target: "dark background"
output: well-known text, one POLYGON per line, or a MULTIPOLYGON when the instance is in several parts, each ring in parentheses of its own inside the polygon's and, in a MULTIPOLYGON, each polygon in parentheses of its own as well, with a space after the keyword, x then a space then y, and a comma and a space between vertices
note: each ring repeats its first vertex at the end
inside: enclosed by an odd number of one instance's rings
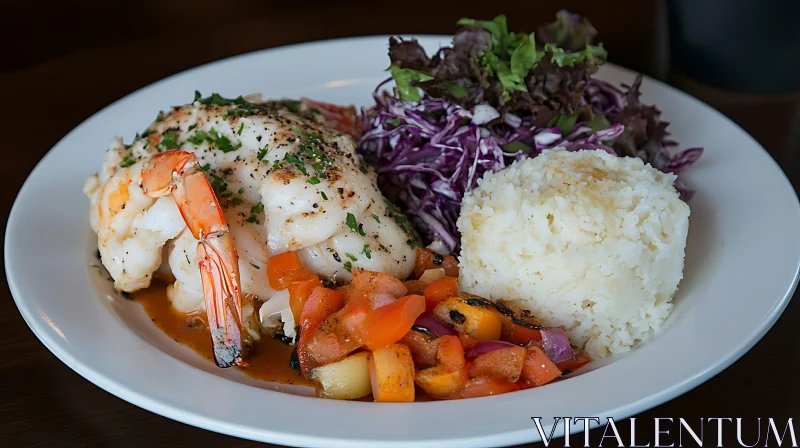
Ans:
MULTIPOLYGON (((33 166, 64 134, 107 104, 152 82, 185 69, 236 54, 298 42, 357 35, 403 33, 451 33, 459 17, 490 18, 499 13, 508 15, 511 29, 531 30, 563 8, 585 15, 593 22, 613 62, 662 79, 714 106, 752 134, 781 165, 796 187, 800 184, 800 42, 798 2, 692 0, 660 1, 629 0, 607 1, 480 1, 442 2, 411 0, 388 2, 355 0, 278 2, 246 0, 171 2, 150 0, 113 2, 97 0, 46 2, 7 0, 0 5, 0 96, 6 104, 0 110, 0 144, 7 161, 0 165, 0 209, 4 225, 16 193, 33 166)), ((86 381, 52 356, 23 323, 6 286, 0 290, 0 445, 7 446, 257 446, 252 442, 231 438, 180 424, 130 405, 86 381)), ((680 417, 696 422, 702 417, 747 417, 743 441, 751 445, 757 438, 754 417, 797 418, 800 400, 796 330, 800 325, 800 305, 794 302, 760 343, 734 365, 697 389, 638 416, 637 441, 652 441, 652 417, 680 417)), ((736 444, 735 431, 726 430, 726 446, 736 444)), ((619 428, 628 440, 629 423, 622 423, 619 428)), ((746 182, 748 173, 730 173, 746 182)), ((603 433, 592 433, 595 447, 603 433)))

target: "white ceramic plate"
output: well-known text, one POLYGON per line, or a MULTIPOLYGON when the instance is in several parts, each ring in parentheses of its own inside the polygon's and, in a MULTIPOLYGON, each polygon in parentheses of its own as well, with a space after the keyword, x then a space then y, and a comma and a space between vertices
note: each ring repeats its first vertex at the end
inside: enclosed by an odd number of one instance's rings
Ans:
MULTIPOLYGON (((800 204, 788 180, 763 148, 731 121, 697 100, 649 78, 643 85, 643 100, 662 109, 675 139, 685 146, 705 146, 706 154, 684 178, 699 191, 693 201, 684 280, 675 299, 676 307, 662 332, 642 347, 608 365, 578 377, 539 388, 498 396, 458 401, 388 404, 332 401, 296 395, 307 391, 257 382, 231 369, 218 369, 161 333, 153 326, 138 304, 119 298, 89 265, 94 262, 95 239, 88 226, 88 202, 81 192, 84 178, 98 169, 107 144, 115 134, 130 139, 149 124, 158 110, 191 101, 194 90, 231 96, 260 92, 267 98, 306 96, 335 103, 369 105, 373 88, 386 77, 387 37, 368 37, 291 46, 244 55, 193 69, 153 84, 114 103, 75 128, 50 151, 28 178, 14 204, 6 232, 5 260, 9 285, 22 315, 38 337, 62 361, 93 383, 125 400, 166 417, 214 431, 251 439, 287 445, 344 446, 487 446, 540 440, 531 418, 537 415, 552 426, 554 416, 589 416, 623 418, 656 406, 702 383, 737 360, 769 330, 787 304, 795 288, 800 260, 800 239, 792 237, 800 226, 800 204)), ((634 73, 608 64, 598 77, 617 83, 633 81, 634 73)), ((448 37, 425 37, 420 40, 429 51, 449 42, 448 37)))

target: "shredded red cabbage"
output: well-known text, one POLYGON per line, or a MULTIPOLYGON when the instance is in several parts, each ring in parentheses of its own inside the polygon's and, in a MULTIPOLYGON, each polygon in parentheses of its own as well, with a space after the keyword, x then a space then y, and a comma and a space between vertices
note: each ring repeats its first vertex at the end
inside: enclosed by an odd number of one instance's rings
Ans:
MULTIPOLYGON (((614 143, 620 137, 631 132, 632 125, 623 121, 613 122, 629 106, 624 92, 607 83, 592 78, 583 97, 596 113, 605 115, 613 124, 595 132, 585 123, 578 123, 566 136, 556 127, 535 127, 532 117, 520 118, 508 113, 503 120, 496 118, 488 123, 476 124, 476 116, 486 113, 487 105, 479 105, 469 110, 444 100, 427 97, 418 102, 403 102, 379 86, 374 93, 376 107, 364 113, 364 132, 359 145, 359 152, 377 171, 384 194, 406 212, 426 244, 439 238, 452 253, 458 253, 461 238, 456 225, 463 195, 477 186, 477 181, 488 171, 500 171, 515 160, 537 156, 542 150, 563 147, 571 151, 595 149, 621 155, 614 143)), ((702 148, 693 148, 672 157, 665 154, 671 142, 660 142, 657 154, 668 159, 659 169, 676 173, 687 168, 701 156, 702 148)), ((675 183, 683 199, 690 200, 693 192, 681 183, 675 183)), ((637 155, 649 162, 646 149, 637 155)))

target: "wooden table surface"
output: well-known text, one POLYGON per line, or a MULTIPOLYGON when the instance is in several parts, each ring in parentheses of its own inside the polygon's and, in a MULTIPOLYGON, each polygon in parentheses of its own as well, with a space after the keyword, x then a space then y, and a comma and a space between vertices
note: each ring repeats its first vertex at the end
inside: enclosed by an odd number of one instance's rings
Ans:
MULTIPOLYGON (((109 103, 156 80, 191 67, 236 54, 286 44, 334 37, 398 33, 450 33, 459 16, 491 17, 499 13, 508 14, 512 28, 529 29, 552 16, 559 6, 587 15, 600 31, 612 61, 669 81, 722 111, 758 139, 788 174, 796 188, 800 183, 800 93, 767 96, 735 94, 699 84, 669 65, 665 2, 617 1, 614 7, 590 1, 566 1, 553 5, 528 1, 488 2, 466 1, 454 6, 414 0, 403 2, 336 1, 272 2, 229 0, 223 3, 201 0, 189 3, 156 1, 110 2, 83 0, 44 6, 38 2, 9 2, 0 8, 0 95, 7 105, 0 110, 0 136, 7 163, 0 165, 0 184, 6 194, 0 198, 4 223, 20 185, 40 158, 71 129, 109 103)), ((0 290, 0 324, 4 341, 0 346, 0 445, 64 447, 97 446, 254 446, 258 444, 225 436, 178 423, 135 407, 94 386, 56 359, 36 338, 23 321, 6 286, 0 290)), ((691 392, 636 417, 650 421, 654 417, 682 417, 696 421, 702 417, 772 417, 783 420, 797 416, 800 391, 796 378, 800 365, 795 346, 800 319, 800 303, 792 302, 772 330, 754 348, 728 369, 691 392)), ((652 440, 652 424, 639 428, 642 440, 652 440)), ((744 440, 756 440, 754 425, 745 429, 744 440)), ((58 219, 46 214, 47 198, 42 198, 43 219, 58 219)), ((726 445, 735 443, 735 433, 727 431, 726 445)), ((730 173, 747 182, 747 173, 730 173)), ((595 445, 602 434, 595 431, 592 435, 595 445)))

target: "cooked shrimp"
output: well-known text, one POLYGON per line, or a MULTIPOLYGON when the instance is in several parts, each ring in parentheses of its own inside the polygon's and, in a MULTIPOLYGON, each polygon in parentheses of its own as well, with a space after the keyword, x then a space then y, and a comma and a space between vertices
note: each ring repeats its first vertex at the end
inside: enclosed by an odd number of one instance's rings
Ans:
POLYGON ((157 198, 171 194, 192 236, 199 241, 195 250, 204 293, 208 323, 212 338, 215 361, 220 368, 244 364, 245 337, 242 324, 242 302, 239 284, 238 256, 221 208, 210 184, 198 165, 196 156, 191 152, 175 150, 154 154, 142 174, 141 181, 143 191, 146 195, 157 198))

